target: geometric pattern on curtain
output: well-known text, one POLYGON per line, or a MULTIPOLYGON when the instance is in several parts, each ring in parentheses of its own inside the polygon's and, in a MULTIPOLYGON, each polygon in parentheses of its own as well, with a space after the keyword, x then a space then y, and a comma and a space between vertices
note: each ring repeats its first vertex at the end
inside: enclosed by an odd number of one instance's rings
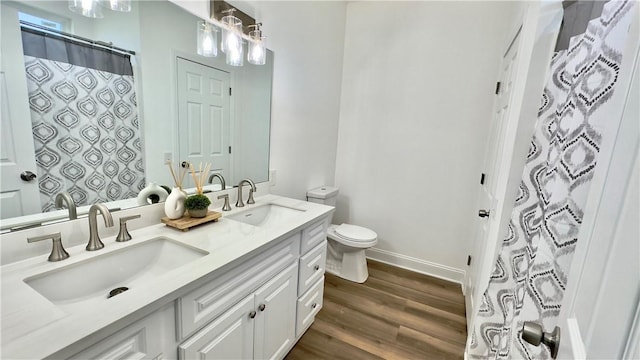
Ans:
POLYGON ((91 69, 66 63, 28 56, 24 56, 27 79, 28 92, 42 211, 54 210, 54 196, 61 191, 68 191, 78 206, 135 197, 145 184, 141 141, 133 76, 115 74, 110 72, 91 69))
POLYGON ((509 359, 513 358, 548 359, 550 355, 546 346, 533 347, 520 338, 524 321, 536 321, 548 332, 556 326, 583 215, 583 211, 597 159, 609 113, 608 102, 615 90, 622 53, 635 2, 621 2, 611 1, 604 6, 601 17, 590 22, 585 33, 573 38, 568 49, 555 54, 552 60, 550 75, 543 94, 535 131, 531 142, 521 183, 505 238, 487 288, 483 295, 476 323, 471 332, 470 357, 482 359, 509 359))

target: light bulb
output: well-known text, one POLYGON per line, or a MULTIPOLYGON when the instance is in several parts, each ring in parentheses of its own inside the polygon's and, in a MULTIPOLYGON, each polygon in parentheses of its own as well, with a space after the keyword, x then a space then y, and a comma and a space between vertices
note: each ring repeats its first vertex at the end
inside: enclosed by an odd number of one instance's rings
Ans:
POLYGON ((198 21, 197 28, 197 54, 208 57, 213 57, 217 56, 217 42, 216 31, 214 27, 210 24, 203 21, 198 21))

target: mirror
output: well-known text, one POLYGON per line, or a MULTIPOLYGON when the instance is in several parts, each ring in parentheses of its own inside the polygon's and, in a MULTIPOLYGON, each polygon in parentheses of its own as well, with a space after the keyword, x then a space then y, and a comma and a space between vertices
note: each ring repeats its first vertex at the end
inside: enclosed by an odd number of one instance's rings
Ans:
MULTIPOLYGON (((133 197, 145 184, 154 183, 171 187, 173 183, 166 161, 172 160, 175 170, 182 161, 190 161, 197 169, 200 162, 213 162, 211 173, 222 172, 229 188, 244 178, 251 178, 255 183, 268 181, 269 141, 273 53, 269 50, 266 65, 258 66, 245 62, 243 67, 227 66, 223 53, 215 58, 206 58, 196 54, 196 24, 199 19, 169 1, 133 1, 131 13, 123 13, 104 9, 103 19, 90 19, 68 11, 68 1, 22 1, 1 2, 2 65, 0 83, 2 95, 2 161, 0 165, 3 184, 16 183, 24 190, 2 189, 0 196, 2 230, 19 225, 42 223, 42 175, 30 166, 9 168, 21 154, 27 154, 35 166, 34 149, 37 144, 31 122, 34 101, 29 101, 24 58, 18 15, 20 11, 49 20, 62 31, 136 52, 132 57, 134 97, 129 99, 138 107, 132 135, 140 140, 130 148, 139 152, 141 174, 132 186, 132 191, 121 191, 123 199, 102 195, 101 200, 107 200, 110 208, 125 208, 138 205, 133 197), (210 116, 213 111, 208 103, 198 104, 188 93, 193 90, 226 92, 229 86, 226 106, 217 110, 216 116, 210 116), (29 182, 15 180, 20 173, 27 170, 38 174, 38 180, 29 182), (23 205, 29 197, 36 198, 36 205, 23 205), (209 72, 220 75, 225 81, 210 77, 209 72)), ((90 170, 78 181, 65 181, 61 191, 68 190, 71 185, 79 187, 86 185, 90 170)), ((47 221, 67 217, 66 209, 47 212, 47 221)), ((79 202, 79 214, 91 204, 79 202)), ((187 176, 183 187, 189 188, 192 182, 187 176)), ((219 190, 218 183, 208 190, 219 190)))

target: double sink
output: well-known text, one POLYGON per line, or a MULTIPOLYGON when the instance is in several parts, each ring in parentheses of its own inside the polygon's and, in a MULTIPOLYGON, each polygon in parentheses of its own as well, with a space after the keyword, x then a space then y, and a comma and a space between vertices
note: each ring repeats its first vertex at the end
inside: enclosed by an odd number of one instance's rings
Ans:
MULTIPOLYGON (((209 254, 209 252, 163 235, 142 242, 136 243, 108 253, 95 256, 66 266, 25 278, 24 282, 52 303, 66 310, 86 308, 131 289, 133 291, 138 287, 162 276, 169 272, 209 254)), ((226 216, 224 219, 259 227, 267 227, 280 224, 301 214, 304 210, 268 203, 226 216)))

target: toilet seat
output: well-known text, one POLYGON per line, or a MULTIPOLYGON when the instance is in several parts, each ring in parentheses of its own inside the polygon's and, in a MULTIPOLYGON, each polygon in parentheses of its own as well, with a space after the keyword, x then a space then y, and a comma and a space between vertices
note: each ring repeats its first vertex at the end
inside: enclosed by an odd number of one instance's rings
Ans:
POLYGON ((373 231, 367 228, 349 224, 342 224, 340 225, 331 225, 328 230, 328 237, 344 245, 356 248, 368 248, 377 245, 377 234, 373 231))

